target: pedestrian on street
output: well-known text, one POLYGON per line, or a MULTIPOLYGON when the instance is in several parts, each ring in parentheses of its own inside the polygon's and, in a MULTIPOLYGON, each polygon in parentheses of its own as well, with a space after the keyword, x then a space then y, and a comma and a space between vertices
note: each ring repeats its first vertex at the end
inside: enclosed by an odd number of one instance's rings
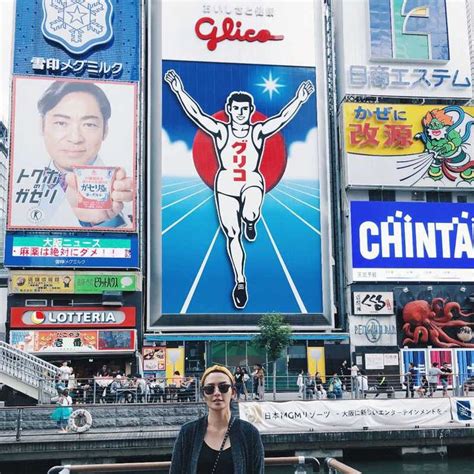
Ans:
POLYGON ((444 373, 439 369, 438 364, 439 366, 438 362, 433 362, 432 365, 433 366, 428 369, 427 377, 429 384, 429 393, 428 397, 433 397, 433 395, 436 391, 438 386, 438 377, 444 373))
POLYGON ((409 396, 409 391, 411 394, 411 398, 414 398, 415 389, 414 388, 416 374, 416 370, 413 362, 410 362, 408 371, 404 374, 405 383, 406 387, 406 398, 410 397, 409 396))
POLYGON ((72 411, 72 400, 67 389, 65 389, 59 396, 52 399, 56 403, 56 407, 51 415, 51 419, 56 422, 58 428, 60 433, 66 433, 67 429, 68 421, 71 415, 72 411))
POLYGON ((302 369, 298 375, 296 383, 298 388, 298 398, 303 398, 304 388, 305 384, 304 379, 304 369, 303 371, 302 369))
POLYGON ((440 370, 444 374, 440 375, 440 381, 442 385, 443 395, 443 397, 448 396, 448 392, 449 380, 451 373, 452 375, 452 371, 449 367, 447 362, 443 362, 441 369, 440 370))
POLYGON ((237 400, 240 400, 240 396, 245 394, 244 393, 244 385, 243 376, 244 374, 241 367, 237 365, 234 375, 236 392, 236 396, 237 400))

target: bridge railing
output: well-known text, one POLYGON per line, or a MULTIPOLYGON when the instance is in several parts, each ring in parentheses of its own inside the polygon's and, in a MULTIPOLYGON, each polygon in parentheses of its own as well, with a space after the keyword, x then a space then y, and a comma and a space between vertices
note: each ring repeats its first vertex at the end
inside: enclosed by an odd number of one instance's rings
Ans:
MULTIPOLYGON (((354 469, 340 461, 333 458, 325 458, 322 466, 318 459, 313 457, 265 457, 265 467, 276 466, 288 466, 293 473, 295 466, 299 468, 296 472, 301 473, 314 473, 325 472, 329 474, 361 474, 359 470, 354 469), (320 471, 322 467, 324 471, 320 471)), ((47 474, 68 474, 90 472, 102 473, 109 472, 144 472, 148 471, 159 472, 168 472, 171 465, 171 462, 145 462, 141 463, 93 464, 89 465, 68 465, 52 467, 47 474)))
POLYGON ((58 371, 57 367, 37 357, 15 348, 0 340, 0 372, 6 375, 16 379, 25 384, 38 390, 38 399, 41 403, 44 394, 51 396, 57 394, 54 381, 58 371))

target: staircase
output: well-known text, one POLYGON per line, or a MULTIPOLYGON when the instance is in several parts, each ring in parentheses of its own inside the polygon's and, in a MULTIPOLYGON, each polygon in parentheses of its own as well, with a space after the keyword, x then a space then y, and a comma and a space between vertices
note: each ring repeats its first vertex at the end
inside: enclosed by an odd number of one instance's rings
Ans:
POLYGON ((15 348, 7 343, 0 341, 0 382, 32 398, 38 400, 38 403, 49 403, 52 396, 57 395, 57 391, 55 387, 55 377, 58 371, 57 367, 37 357, 15 348))

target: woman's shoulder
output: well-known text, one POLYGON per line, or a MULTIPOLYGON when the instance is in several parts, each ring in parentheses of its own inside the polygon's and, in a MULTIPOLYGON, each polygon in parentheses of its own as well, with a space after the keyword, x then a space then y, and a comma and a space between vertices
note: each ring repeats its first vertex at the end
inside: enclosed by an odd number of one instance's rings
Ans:
POLYGON ((198 429, 198 427, 205 423, 206 415, 195 420, 190 421, 181 426, 181 430, 180 430, 182 434, 185 434, 193 432, 198 429))
POLYGON ((249 422, 246 421, 239 418, 236 418, 235 422, 238 428, 246 434, 255 434, 259 435, 259 431, 258 430, 254 425, 249 422))

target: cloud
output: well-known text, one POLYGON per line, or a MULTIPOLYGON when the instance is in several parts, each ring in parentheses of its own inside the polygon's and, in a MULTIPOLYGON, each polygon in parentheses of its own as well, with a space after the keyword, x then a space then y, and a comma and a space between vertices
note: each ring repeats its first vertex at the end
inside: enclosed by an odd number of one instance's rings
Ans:
POLYGON ((196 177, 197 173, 194 166, 192 153, 185 142, 180 140, 171 142, 168 134, 165 129, 162 129, 162 175, 168 177, 196 177))
POLYGON ((317 129, 315 126, 314 128, 310 129, 306 137, 305 141, 297 141, 292 143, 289 148, 288 155, 288 161, 286 170, 284 175, 284 179, 290 179, 319 180, 319 161, 325 157, 318 156, 317 129))

